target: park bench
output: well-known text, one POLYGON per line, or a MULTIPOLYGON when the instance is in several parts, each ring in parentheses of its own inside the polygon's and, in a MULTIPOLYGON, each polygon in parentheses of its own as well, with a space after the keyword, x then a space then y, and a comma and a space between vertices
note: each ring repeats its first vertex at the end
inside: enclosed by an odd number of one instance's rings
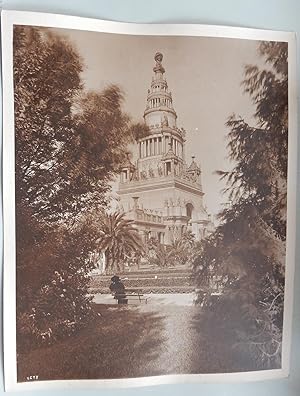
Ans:
POLYGON ((114 298, 121 301, 121 304, 123 299, 123 303, 127 305, 128 301, 134 301, 142 303, 144 300, 146 305, 150 297, 147 297, 143 295, 142 289, 132 288, 127 289, 126 287, 124 294, 121 295, 121 296, 117 293, 113 293, 114 298))

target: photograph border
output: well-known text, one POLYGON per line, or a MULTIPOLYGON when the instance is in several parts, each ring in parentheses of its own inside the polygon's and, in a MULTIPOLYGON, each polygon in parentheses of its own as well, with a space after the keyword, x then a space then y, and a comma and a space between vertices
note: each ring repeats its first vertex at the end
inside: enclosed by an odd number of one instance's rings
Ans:
POLYGON ((296 80, 296 42, 294 33, 234 27, 188 24, 142 24, 115 22, 86 18, 44 13, 4 10, 1 15, 2 43, 3 112, 3 209, 4 231, 4 265, 3 288, 3 316, 5 391, 44 390, 70 388, 82 389, 147 386, 177 383, 221 383, 254 381, 288 377, 289 373, 291 342, 296 236, 296 191, 297 169, 297 103, 296 80), (16 348, 16 276, 15 215, 15 186, 14 117, 13 61, 13 25, 24 25, 59 28, 127 35, 180 36, 193 36, 288 42, 288 101, 289 105, 288 124, 288 187, 286 264, 284 304, 284 321, 282 341, 282 369, 277 369, 236 373, 214 374, 182 374, 122 379, 29 381, 22 383, 17 383, 16 348))

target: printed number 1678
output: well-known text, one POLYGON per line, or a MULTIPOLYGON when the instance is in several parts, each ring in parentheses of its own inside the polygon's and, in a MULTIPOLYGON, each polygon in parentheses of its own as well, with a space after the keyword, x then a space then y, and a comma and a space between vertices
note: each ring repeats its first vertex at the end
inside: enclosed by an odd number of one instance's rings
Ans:
POLYGON ((26 377, 27 381, 38 380, 38 375, 31 375, 26 377))

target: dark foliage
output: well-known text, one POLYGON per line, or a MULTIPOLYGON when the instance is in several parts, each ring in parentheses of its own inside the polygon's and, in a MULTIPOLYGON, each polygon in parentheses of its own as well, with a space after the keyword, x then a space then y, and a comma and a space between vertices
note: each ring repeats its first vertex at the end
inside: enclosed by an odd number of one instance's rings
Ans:
POLYGON ((123 94, 117 86, 109 86, 102 92, 85 92, 80 75, 83 69, 83 64, 75 48, 65 39, 45 29, 17 26, 14 30, 14 77, 16 164, 16 218, 17 240, 17 302, 18 338, 29 344, 44 342, 48 343, 72 332, 84 325, 90 314, 90 300, 87 296, 87 275, 93 266, 89 256, 98 248, 97 241, 98 230, 86 212, 96 207, 100 211, 106 203, 109 184, 119 171, 120 165, 126 159, 127 145, 133 138, 132 126, 128 116, 122 112, 123 94))
POLYGON ((147 244, 147 260, 151 266, 155 266, 159 268, 164 268, 180 266, 188 266, 192 265, 194 257, 198 249, 198 246, 195 240, 194 235, 190 232, 186 232, 180 237, 174 238, 171 245, 165 245, 159 242, 154 238, 150 239, 147 244))
POLYGON ((252 127, 242 119, 234 116, 230 117, 226 125, 230 130, 228 134, 228 145, 229 157, 234 163, 233 171, 228 172, 218 171, 221 178, 226 180, 230 203, 220 214, 220 224, 212 235, 205 241, 200 254, 194 262, 195 273, 201 290, 198 298, 199 302, 209 314, 211 326, 218 326, 226 332, 231 332, 236 348, 251 356, 257 368, 279 368, 281 363, 281 343, 283 319, 285 243, 286 223, 288 117, 287 84, 287 43, 262 43, 259 47, 259 52, 266 60, 266 68, 262 70, 255 66, 247 66, 243 83, 245 92, 250 94, 255 106, 254 117, 257 123, 252 127))
POLYGON ((144 123, 137 123, 132 126, 132 135, 133 137, 136 141, 150 134, 150 130, 148 126, 144 123))

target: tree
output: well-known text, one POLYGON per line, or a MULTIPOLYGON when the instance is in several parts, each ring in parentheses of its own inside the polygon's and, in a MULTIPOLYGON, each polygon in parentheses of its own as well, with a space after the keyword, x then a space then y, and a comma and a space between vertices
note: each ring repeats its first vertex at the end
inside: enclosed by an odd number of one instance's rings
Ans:
POLYGON ((199 295, 199 302, 211 312, 214 325, 232 334, 232 342, 239 351, 252 356, 256 368, 278 368, 281 363, 281 343, 283 319, 285 243, 286 225, 287 164, 288 115, 287 89, 287 43, 264 42, 259 45, 259 52, 265 59, 267 67, 262 70, 255 66, 247 66, 243 83, 245 92, 250 94, 254 104, 256 124, 252 127, 239 117, 231 116, 226 124, 230 129, 228 136, 229 157, 234 163, 233 171, 227 172, 219 171, 220 178, 227 180, 227 190, 231 203, 220 214, 221 223, 213 234, 205 241, 200 254, 194 262, 195 273, 202 291, 199 295), (217 276, 220 280, 219 297, 213 299, 211 293, 211 279, 217 276))
POLYGON ((186 232, 179 238, 177 238, 173 241, 171 246, 174 258, 174 261, 175 265, 191 265, 193 262, 195 254, 197 250, 197 245, 195 239, 195 237, 193 233, 189 231, 190 232, 186 232))
POLYGON ((34 224, 34 217, 25 221, 21 232, 33 226, 35 233, 22 234, 30 243, 33 236, 36 245, 30 244, 18 254, 25 253, 18 262, 17 275, 17 336, 19 349, 28 349, 43 343, 51 344, 62 337, 70 335, 85 325, 94 315, 90 305, 91 299, 88 295, 88 287, 89 279, 88 274, 93 267, 92 263, 88 260, 90 252, 94 247, 95 234, 87 219, 79 219, 73 227, 68 227, 62 223, 59 227, 48 227, 44 224, 34 224))
POLYGON ((105 252, 106 264, 106 268, 108 272, 119 271, 124 271, 124 264, 129 257, 136 252, 138 254, 143 251, 143 243, 138 231, 134 226, 132 220, 126 219, 124 213, 115 212, 109 214, 103 213, 99 224, 100 236, 98 240, 98 249, 105 252))
POLYGON ((109 188, 109 183, 118 171, 120 164, 126 160, 126 147, 133 137, 132 127, 128 116, 122 112, 123 94, 117 86, 110 86, 101 93, 84 92, 80 76, 83 67, 80 58, 73 47, 65 40, 55 35, 27 27, 17 27, 15 31, 14 46, 15 119, 16 143, 16 196, 21 205, 29 205, 32 209, 33 215, 48 221, 55 221, 63 217, 73 216, 94 202, 102 203, 109 188))
POLYGON ((198 247, 195 241, 194 235, 190 232, 186 232, 180 238, 176 238, 172 241, 171 245, 166 245, 159 243, 156 238, 150 238, 147 244, 148 251, 147 254, 147 259, 151 265, 163 268, 179 265, 192 265, 198 247))
POLYGON ((230 129, 228 136, 228 142, 229 158, 236 164, 233 170, 228 172, 219 171, 221 178, 227 181, 227 189, 230 193, 229 199, 234 200, 234 211, 228 210, 223 212, 223 219, 234 215, 239 216, 245 205, 253 206, 270 226, 284 239, 286 230, 286 215, 288 136, 288 86, 287 63, 287 43, 262 42, 259 48, 260 55, 264 56, 269 68, 261 70, 256 66, 248 65, 245 71, 245 78, 243 85, 246 93, 249 93, 256 108, 254 115, 256 122, 256 126, 251 126, 239 117, 231 116, 226 124, 230 129))
POLYGON ((81 60, 71 46, 63 40, 49 33, 43 34, 39 30, 28 27, 16 27, 14 31, 14 81, 16 152, 16 200, 19 207, 28 206, 32 208, 32 215, 39 217, 50 217, 55 212, 62 212, 72 204, 61 196, 62 187, 76 190, 75 186, 69 186, 69 165, 74 147, 74 126, 71 109, 75 99, 82 89, 80 74, 82 70, 81 60))
POLYGON ((174 266, 174 251, 171 246, 165 245, 160 243, 156 241, 151 247, 150 245, 147 255, 147 259, 150 265, 156 266, 162 268, 166 268, 172 266, 174 266))
POLYGON ((90 300, 87 294, 87 275, 91 269, 90 253, 96 250, 96 232, 87 214, 93 207, 102 210, 107 203, 111 180, 118 174, 121 163, 126 159, 127 145, 133 138, 133 127, 129 118, 122 110, 124 98, 118 86, 110 86, 101 92, 85 92, 80 75, 83 69, 83 63, 74 46, 65 39, 49 30, 16 25, 14 29, 14 77, 16 164, 15 182, 16 190, 17 296, 18 340, 32 345, 42 342, 50 342, 77 329, 85 323, 90 314, 90 300))
POLYGON ((141 139, 146 136, 151 134, 149 127, 145 124, 147 123, 135 123, 132 128, 132 133, 133 137, 137 142, 140 138, 141 139))

